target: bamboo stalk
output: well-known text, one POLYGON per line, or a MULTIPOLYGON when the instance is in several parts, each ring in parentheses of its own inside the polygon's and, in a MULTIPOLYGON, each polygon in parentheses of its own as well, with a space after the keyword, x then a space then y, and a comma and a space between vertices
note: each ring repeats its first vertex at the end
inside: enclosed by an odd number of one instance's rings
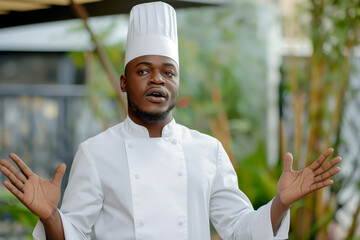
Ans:
POLYGON ((230 159, 235 170, 236 171, 237 170, 237 166, 236 162, 235 155, 232 148, 232 138, 230 130, 230 128, 227 115, 225 114, 223 104, 221 92, 218 90, 212 90, 211 94, 212 100, 214 104, 219 109, 219 113, 215 119, 208 119, 209 125, 214 137, 215 137, 220 140, 220 141, 223 145, 230 159))
POLYGON ((292 103, 292 107, 294 115, 293 120, 293 129, 294 133, 293 140, 293 153, 295 161, 295 165, 297 169, 299 168, 299 164, 300 148, 302 139, 302 135, 301 133, 302 129, 300 125, 301 119, 301 107, 298 105, 302 103, 299 103, 299 95, 298 72, 296 68, 296 63, 294 55, 292 58, 291 56, 291 64, 292 66, 290 72, 290 90, 293 97, 292 103))
POLYGON ((352 223, 348 231, 347 235, 345 239, 352 239, 353 235, 354 236, 356 228, 358 224, 357 225, 359 214, 360 216, 360 200, 359 198, 359 202, 358 204, 355 212, 352 219, 352 223))
MULTIPOLYGON (((341 76, 339 91, 337 93, 335 100, 335 105, 336 103, 335 109, 333 112, 330 125, 330 129, 334 129, 335 136, 336 135, 339 139, 339 135, 337 134, 340 130, 340 126, 342 118, 344 107, 344 98, 346 90, 348 86, 349 77, 350 69, 351 64, 350 64, 353 53, 353 48, 354 44, 349 42, 348 46, 349 52, 349 56, 345 56, 344 59, 344 65, 342 69, 341 76)), ((331 142, 331 134, 328 134, 326 140, 326 141, 329 146, 332 145, 331 142)))
POLYGON ((283 169, 284 167, 284 163, 283 158, 284 160, 285 155, 289 150, 288 141, 289 143, 288 134, 286 128, 285 120, 282 118, 280 118, 279 125, 280 146, 280 159, 281 159, 280 163, 282 167, 280 168, 283 169))
POLYGON ((120 87, 119 78, 114 68, 109 59, 91 28, 88 23, 87 19, 88 19, 89 15, 86 9, 81 5, 76 3, 72 0, 70 0, 70 5, 77 16, 83 21, 84 25, 89 33, 91 37, 91 38, 95 45, 95 49, 99 57, 99 59, 102 65, 108 76, 108 78, 116 93, 117 98, 120 103, 122 107, 123 114, 124 116, 127 108, 127 104, 124 95, 121 91, 120 87))
MULTIPOLYGON (((105 118, 102 116, 101 111, 100 105, 97 97, 92 93, 90 93, 90 102, 95 113, 100 119, 102 124, 102 127, 105 131, 105 129, 109 128, 109 125, 105 118)), ((93 65, 95 64, 93 62, 94 60, 92 52, 85 52, 84 55, 85 55, 86 67, 86 80, 87 84, 90 84, 92 77, 94 69, 93 65)))

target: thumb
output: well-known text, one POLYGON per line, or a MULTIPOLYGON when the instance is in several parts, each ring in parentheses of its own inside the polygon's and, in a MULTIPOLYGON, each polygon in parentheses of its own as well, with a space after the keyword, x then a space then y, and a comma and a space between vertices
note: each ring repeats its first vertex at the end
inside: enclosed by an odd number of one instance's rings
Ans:
POLYGON ((284 167, 283 172, 288 171, 292 171, 293 159, 293 158, 292 154, 288 152, 289 153, 286 153, 284 161, 284 167))
POLYGON ((60 164, 57 168, 54 175, 52 182, 56 185, 59 186, 61 186, 62 179, 66 169, 66 165, 64 164, 60 164))

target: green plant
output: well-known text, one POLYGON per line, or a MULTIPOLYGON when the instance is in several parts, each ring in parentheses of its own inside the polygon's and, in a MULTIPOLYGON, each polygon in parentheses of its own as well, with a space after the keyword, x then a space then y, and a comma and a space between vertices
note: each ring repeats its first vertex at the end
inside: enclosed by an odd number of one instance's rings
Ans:
POLYGON ((39 218, 32 213, 14 196, 11 193, 4 189, 0 189, 0 216, 4 216, 6 215, 10 216, 13 220, 19 223, 24 227, 24 231, 26 232, 26 236, 30 239, 32 239, 32 234, 31 236, 32 231, 36 224, 39 218))

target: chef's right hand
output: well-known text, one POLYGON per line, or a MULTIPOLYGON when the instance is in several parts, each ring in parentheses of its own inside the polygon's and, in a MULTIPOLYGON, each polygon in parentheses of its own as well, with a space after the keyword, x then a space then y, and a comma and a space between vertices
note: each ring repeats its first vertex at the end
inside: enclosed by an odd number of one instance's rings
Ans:
POLYGON ((53 179, 50 181, 44 179, 33 173, 31 169, 15 154, 12 153, 8 156, 15 162, 19 169, 18 170, 6 160, 0 158, 0 171, 7 177, 9 181, 4 181, 4 186, 15 196, 32 212, 42 220, 49 218, 57 209, 61 194, 61 182, 66 169, 66 164, 60 164, 56 170, 53 179))

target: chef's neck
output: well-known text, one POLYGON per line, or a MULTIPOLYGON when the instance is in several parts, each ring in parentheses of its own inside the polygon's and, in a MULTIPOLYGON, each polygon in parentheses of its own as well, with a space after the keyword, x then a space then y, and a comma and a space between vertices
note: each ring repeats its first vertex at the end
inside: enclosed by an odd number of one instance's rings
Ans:
POLYGON ((129 111, 129 116, 133 122, 146 128, 148 131, 150 138, 161 137, 162 137, 162 131, 165 125, 166 125, 171 122, 173 118, 171 112, 170 112, 164 120, 155 122, 148 122, 144 120, 140 119, 129 111))

